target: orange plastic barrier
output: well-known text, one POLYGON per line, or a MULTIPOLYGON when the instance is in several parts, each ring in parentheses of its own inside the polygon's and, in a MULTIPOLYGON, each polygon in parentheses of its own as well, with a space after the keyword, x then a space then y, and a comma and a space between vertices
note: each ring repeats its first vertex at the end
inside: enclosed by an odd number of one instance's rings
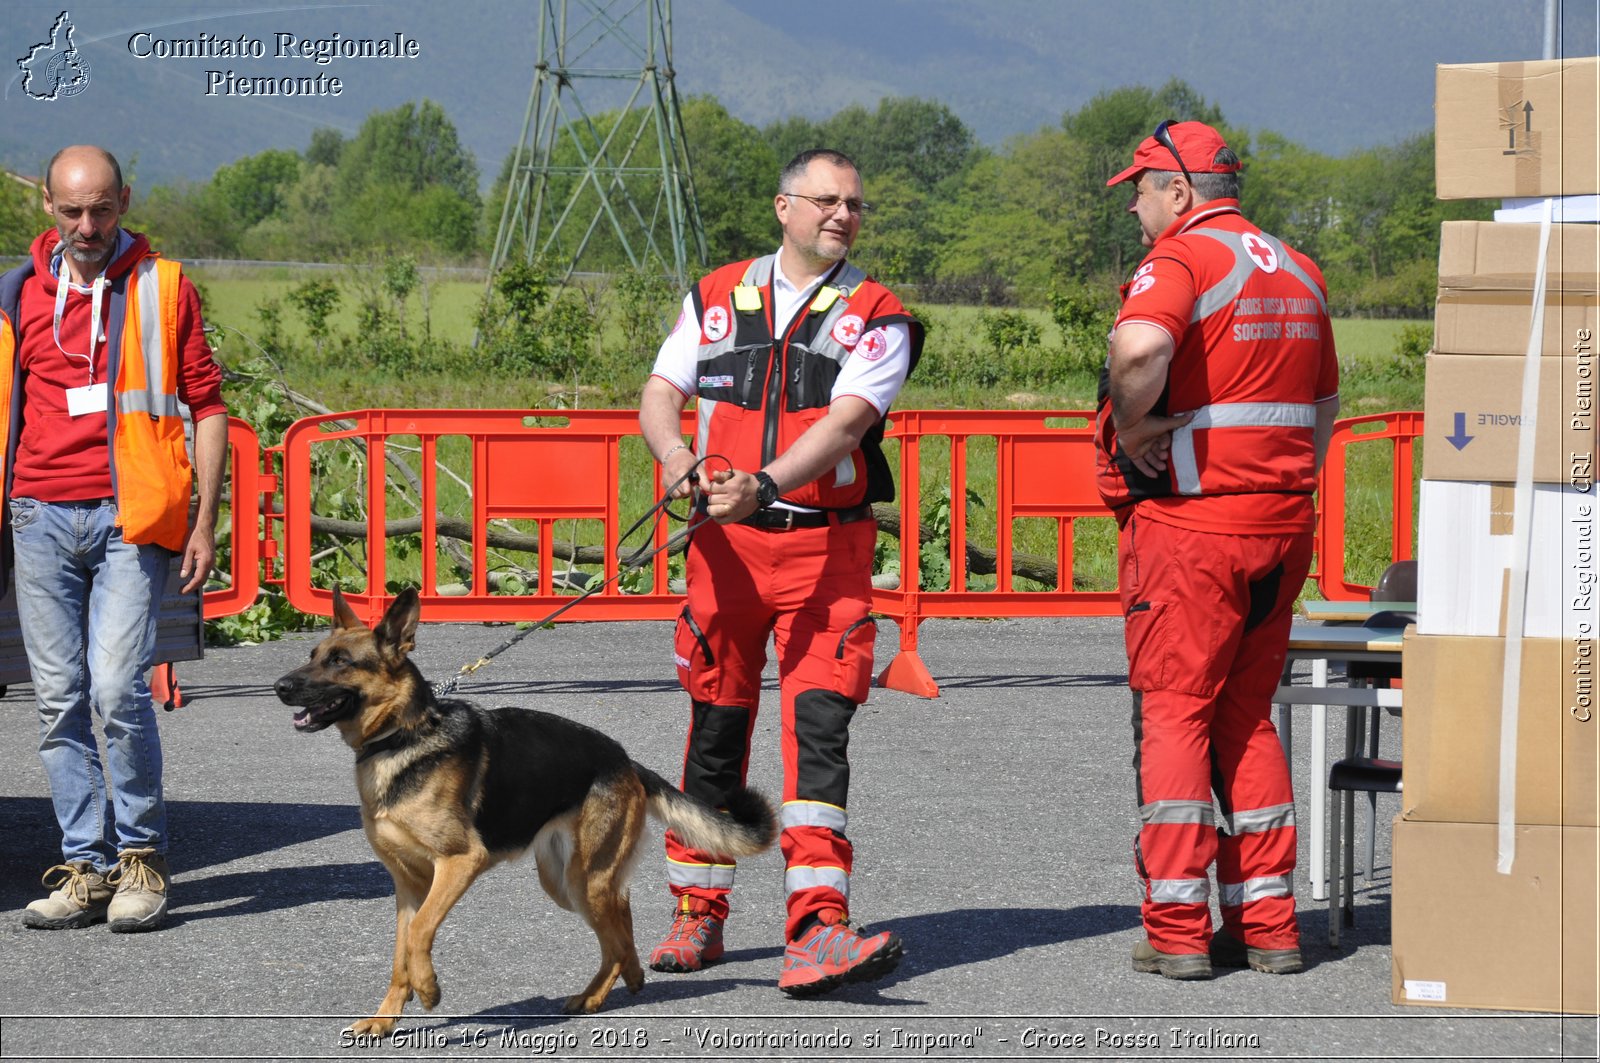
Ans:
POLYGON ((263 551, 275 542, 260 526, 263 499, 271 499, 277 491, 277 478, 263 470, 259 439, 249 423, 237 417, 229 417, 228 443, 230 448, 229 479, 231 490, 229 506, 230 550, 230 587, 203 594, 203 610, 206 617, 228 616, 242 612, 255 602, 260 586, 263 551))
POLYGON ((1076 522, 1085 518, 1112 520, 1095 487, 1092 412, 978 411, 909 411, 891 413, 886 439, 900 441, 898 496, 902 504, 899 588, 874 592, 874 609, 896 621, 901 631, 900 652, 880 674, 879 685, 932 698, 939 691, 917 652, 917 626, 928 618, 1114 615, 1118 610, 1116 590, 1077 590, 1073 583, 1076 522), (941 436, 949 440, 948 479, 949 515, 948 544, 949 589, 920 590, 923 535, 918 507, 907 503, 923 498, 925 482, 925 448, 941 436), (995 496, 984 503, 994 508, 994 590, 974 590, 969 587, 968 548, 973 515, 966 495, 977 448, 992 441, 995 471, 995 496), (1039 517, 1056 522, 1056 586, 1035 590, 1018 590, 1012 575, 1015 547, 1014 520, 1039 517))
MULTIPOLYGON (((922 541, 917 514, 903 506, 900 552, 901 588, 875 592, 874 608, 899 623, 900 652, 879 675, 878 685, 935 698, 939 689, 918 654, 917 626, 928 618, 1117 615, 1121 608, 1116 590, 1078 590, 1074 585, 1074 544, 1084 518, 1112 519, 1094 484, 1093 415, 1092 411, 912 411, 892 414, 886 438, 900 440, 899 496, 903 501, 924 496, 923 451, 933 437, 948 437, 950 442, 949 483, 950 512, 949 547, 950 588, 946 591, 918 590, 922 541), (984 437, 992 437, 997 469, 995 506, 995 590, 973 590, 967 588, 967 530, 971 523, 965 488, 972 450, 984 437), (1035 591, 1016 591, 1011 577, 1014 546, 1013 520, 1029 516, 1057 521, 1056 586, 1035 591)), ((1410 411, 1338 420, 1320 482, 1316 580, 1326 597, 1336 600, 1365 600, 1370 588, 1345 579, 1346 474, 1352 446, 1383 440, 1390 448, 1391 560, 1411 557, 1413 536, 1413 441, 1422 434, 1422 414, 1410 411)))
MULTIPOLYGON (((340 588, 354 611, 370 622, 379 618, 392 596, 386 588, 387 452, 397 437, 415 438, 419 500, 423 615, 430 621, 534 621, 572 600, 573 593, 558 591, 554 579, 556 522, 575 520, 597 520, 603 528, 604 579, 618 575, 621 446, 624 439, 638 436, 636 411, 366 410, 299 420, 286 431, 283 442, 283 588, 289 603, 306 613, 331 614, 331 589, 313 585, 312 526, 312 513, 313 449, 354 441, 363 448, 368 580, 366 588, 340 588), (458 437, 470 456, 469 503, 471 578, 465 594, 441 595, 438 585, 439 446, 449 437, 458 437), (527 593, 495 593, 490 589, 488 531, 492 521, 525 520, 536 525, 538 585, 527 593)), ((681 607, 680 597, 667 592, 667 565, 656 562, 648 594, 624 594, 614 581, 565 615, 568 620, 672 619, 681 607)), ((664 543, 670 531, 662 521, 653 534, 655 544, 664 543)))
MULTIPOLYGON (((563 620, 667 620, 679 614, 682 596, 669 592, 665 554, 648 563, 642 594, 618 587, 619 557, 645 544, 662 545, 677 526, 664 522, 620 545, 623 440, 638 436, 636 411, 367 410, 305 419, 290 427, 280 448, 282 478, 257 470, 253 438, 235 441, 234 484, 254 482, 261 495, 281 485, 281 512, 264 507, 267 529, 253 556, 271 569, 282 539, 282 585, 289 602, 306 613, 329 615, 332 589, 316 586, 312 542, 314 513, 315 457, 326 448, 355 446, 365 514, 367 586, 342 589, 358 615, 375 622, 388 603, 386 522, 409 517, 416 522, 424 616, 431 621, 534 621, 571 602, 578 590, 555 580, 557 522, 598 521, 606 586, 562 616, 563 620), (443 594, 439 585, 440 447, 471 467, 462 486, 472 571, 464 593, 443 594), (489 528, 505 521, 523 521, 537 533, 536 587, 495 589, 489 570, 489 528), (389 485, 398 468, 413 482, 405 512, 392 513, 389 485), (391 450, 404 459, 391 469, 391 450)), ((891 456, 897 446, 902 525, 898 545, 898 585, 874 590, 874 609, 900 627, 900 650, 878 676, 879 685, 934 698, 939 691, 918 653, 918 627, 925 619, 1117 615, 1114 521, 1096 492, 1090 411, 900 411, 892 414, 885 434, 891 456), (1017 524, 1028 519, 1053 523, 1054 555, 1028 558, 1018 552, 1017 524), (987 462, 994 496, 969 503, 968 485, 987 462), (1074 574, 1086 536, 1092 536, 1096 571, 1074 574), (1026 581, 1012 575, 1018 563, 1032 575, 1026 581), (945 490, 949 502, 926 509, 945 490), (974 560, 987 570, 980 580, 972 570, 974 560), (926 558, 941 570, 924 572, 926 558)), ((1352 453, 1389 462, 1391 537, 1383 552, 1392 559, 1410 557, 1413 537, 1414 442, 1423 430, 1419 412, 1370 415, 1338 422, 1321 482, 1316 579, 1329 599, 1364 599, 1369 588, 1348 580, 1346 571, 1347 475, 1352 453)), ((255 597, 244 569, 252 553, 235 535, 235 588, 206 596, 207 616, 240 611, 255 597)), ((255 525, 250 493, 235 489, 235 527, 255 525)), ((649 460, 638 442, 629 459, 642 465, 649 460)))
POLYGON ((1391 536, 1385 553, 1389 561, 1410 559, 1413 555, 1416 479, 1416 442, 1423 433, 1423 414, 1413 411, 1374 414, 1337 421, 1319 486, 1319 520, 1315 579, 1328 600, 1367 600, 1371 586, 1349 582, 1345 571, 1349 555, 1345 536, 1351 504, 1382 505, 1382 500, 1350 498, 1347 485, 1347 472, 1355 450, 1360 450, 1364 459, 1388 463, 1390 491, 1386 502, 1391 515, 1391 536))

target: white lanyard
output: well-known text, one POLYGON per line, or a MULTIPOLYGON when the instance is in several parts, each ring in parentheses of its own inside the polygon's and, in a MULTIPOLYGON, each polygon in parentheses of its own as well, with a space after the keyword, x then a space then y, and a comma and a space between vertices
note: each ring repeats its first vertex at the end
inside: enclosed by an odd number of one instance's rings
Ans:
POLYGON ((106 340, 101 321, 103 297, 107 282, 103 273, 95 278, 90 286, 91 302, 91 313, 89 350, 86 356, 67 351, 61 346, 60 327, 64 314, 69 288, 82 288, 71 283, 66 276, 65 262, 58 278, 58 287, 53 318, 53 336, 58 349, 69 358, 84 357, 88 363, 89 383, 94 384, 94 356, 95 344, 106 340))

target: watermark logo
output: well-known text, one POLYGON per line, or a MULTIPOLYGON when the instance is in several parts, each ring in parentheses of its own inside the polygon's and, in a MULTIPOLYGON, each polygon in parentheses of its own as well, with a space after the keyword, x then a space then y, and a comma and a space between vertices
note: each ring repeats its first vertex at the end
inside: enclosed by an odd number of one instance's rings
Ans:
POLYGON ((90 82, 90 64, 73 43, 75 30, 68 11, 63 10, 54 22, 47 41, 34 45, 27 54, 17 59, 17 64, 23 73, 21 87, 30 98, 51 101, 80 94, 90 82))

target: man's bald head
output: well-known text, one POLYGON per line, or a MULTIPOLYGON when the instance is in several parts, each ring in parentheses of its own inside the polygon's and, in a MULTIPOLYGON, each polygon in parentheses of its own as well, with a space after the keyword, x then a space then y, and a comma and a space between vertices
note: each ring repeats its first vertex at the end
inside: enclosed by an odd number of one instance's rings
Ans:
POLYGON ((118 160, 106 149, 92 145, 73 145, 61 149, 52 156, 48 163, 44 177, 46 191, 54 192, 58 165, 64 173, 69 169, 80 171, 86 168, 104 167, 110 174, 110 186, 119 192, 124 187, 122 171, 118 160))
POLYGON ((55 220, 61 250, 77 283, 87 283, 108 266, 117 246, 120 218, 128 211, 130 192, 123 184, 120 167, 110 153, 99 147, 80 145, 62 149, 50 160, 41 205, 55 220))

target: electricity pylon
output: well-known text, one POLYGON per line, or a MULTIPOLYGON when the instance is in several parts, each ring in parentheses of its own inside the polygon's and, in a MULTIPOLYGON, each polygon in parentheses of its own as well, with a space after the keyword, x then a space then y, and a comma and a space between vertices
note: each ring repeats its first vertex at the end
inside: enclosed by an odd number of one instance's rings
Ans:
POLYGON ((566 282, 598 244, 613 243, 633 268, 670 271, 681 288, 691 279, 691 264, 704 264, 707 253, 685 142, 671 52, 671 0, 540 0, 539 56, 490 264, 491 274, 516 257, 529 262, 541 257, 566 282), (584 83, 630 81, 634 84, 622 109, 592 113, 579 94, 584 83))

